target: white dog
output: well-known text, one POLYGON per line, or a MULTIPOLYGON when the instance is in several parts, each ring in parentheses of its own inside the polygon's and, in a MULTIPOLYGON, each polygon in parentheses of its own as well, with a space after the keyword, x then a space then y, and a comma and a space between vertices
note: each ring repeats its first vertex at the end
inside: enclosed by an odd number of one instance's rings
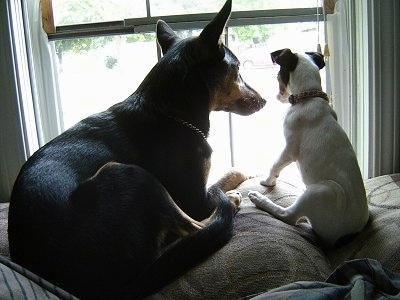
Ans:
POLYGON ((279 158, 274 164, 267 179, 260 182, 264 186, 274 186, 281 170, 292 162, 297 162, 306 190, 291 206, 284 208, 275 204, 268 198, 257 192, 249 191, 249 198, 258 207, 289 224, 295 225, 299 218, 304 217, 308 220, 315 232, 327 246, 332 246, 342 237, 360 232, 368 222, 369 214, 363 181, 355 153, 349 140, 343 129, 338 125, 336 114, 329 104, 328 96, 322 91, 319 70, 325 66, 323 57, 320 53, 308 52, 304 54, 294 54, 288 48, 271 53, 272 60, 281 66, 278 77, 280 91, 277 98, 283 102, 289 101, 292 105, 288 110, 284 122, 284 133, 286 140, 286 146, 279 158))

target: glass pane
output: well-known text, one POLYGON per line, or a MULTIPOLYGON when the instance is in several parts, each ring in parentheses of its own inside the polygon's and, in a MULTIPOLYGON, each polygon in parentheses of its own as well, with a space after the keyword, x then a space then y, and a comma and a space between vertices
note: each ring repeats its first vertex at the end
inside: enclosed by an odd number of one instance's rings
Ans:
POLYGON ((122 20, 126 18, 146 17, 146 0, 82 0, 52 0, 55 26, 99 22, 122 20))
POLYGON ((242 10, 258 10, 279 9, 300 8, 317 7, 317 0, 282 0, 278 1, 274 0, 260 0, 256 1, 240 0, 233 0, 233 10, 237 11, 242 10))
MULTIPOLYGON (((53 7, 55 23, 56 26, 86 23, 110 21, 122 20, 126 18, 147 17, 146 0, 53 0, 53 7)), ((213 13, 219 11, 225 2, 225 0, 203 0, 199 1, 177 0, 150 0, 150 16, 157 16, 204 13, 213 13)), ((315 7, 318 3, 314 0, 260 0, 256 1, 240 0, 235 0, 233 3, 233 11, 259 10, 315 7)))
MULTIPOLYGON (((219 11, 224 4, 226 0, 203 0, 199 1, 177 0, 150 0, 151 6, 151 16, 173 15, 203 13, 210 13, 219 11)), ((233 11, 260 10, 274 9, 315 7, 318 3, 314 0, 282 0, 278 1, 274 0, 260 0, 256 1, 240 0, 235 0, 232 5, 233 11)))
POLYGON ((157 61, 157 50, 154 34, 136 34, 123 36, 87 38, 56 41, 56 46, 59 62, 59 81, 64 122, 66 129, 87 116, 104 110, 114 104, 123 100, 133 93, 144 78, 157 61))
POLYGON ((231 157, 230 137, 229 118, 229 114, 225 112, 212 112, 210 116, 210 132, 208 142, 213 149, 211 161, 211 167, 209 176, 208 181, 209 184, 213 184, 225 173, 232 168, 231 157))

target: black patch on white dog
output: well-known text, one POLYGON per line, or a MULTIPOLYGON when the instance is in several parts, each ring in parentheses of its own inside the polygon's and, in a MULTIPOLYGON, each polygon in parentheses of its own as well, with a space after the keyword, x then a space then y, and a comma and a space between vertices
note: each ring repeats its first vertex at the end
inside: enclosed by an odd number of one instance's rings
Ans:
POLYGON ((310 56, 316 65, 321 69, 325 66, 324 57, 321 53, 317 52, 305 52, 306 54, 310 56))
POLYGON ((285 49, 278 50, 271 53, 271 58, 273 62, 278 64, 280 67, 279 75, 283 84, 287 85, 288 84, 290 76, 290 72, 294 71, 298 63, 298 57, 296 54, 292 53, 290 49, 285 48, 285 49))

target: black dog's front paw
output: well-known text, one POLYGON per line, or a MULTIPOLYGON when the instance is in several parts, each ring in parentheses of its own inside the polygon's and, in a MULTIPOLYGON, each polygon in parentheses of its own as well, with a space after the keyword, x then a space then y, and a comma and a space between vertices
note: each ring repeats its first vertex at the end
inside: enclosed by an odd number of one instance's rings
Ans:
POLYGON ((242 201, 242 195, 239 191, 235 190, 231 190, 227 192, 226 191, 226 196, 227 194, 228 198, 230 201, 234 212, 238 211, 239 208, 242 201))

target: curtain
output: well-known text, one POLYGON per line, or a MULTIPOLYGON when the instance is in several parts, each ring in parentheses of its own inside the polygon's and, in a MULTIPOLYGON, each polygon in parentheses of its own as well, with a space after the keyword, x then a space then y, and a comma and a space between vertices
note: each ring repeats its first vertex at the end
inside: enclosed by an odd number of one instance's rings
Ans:
POLYGON ((43 32, 41 19, 40 0, 6 0, 0 2, 0 97, 1 101, 0 118, 0 202, 8 201, 12 186, 21 166, 30 155, 40 146, 60 133, 62 129, 62 120, 59 105, 59 97, 55 66, 53 65, 55 54, 54 45, 48 42, 46 34, 43 32))
POLYGON ((400 152, 399 144, 400 138, 400 95, 399 91, 400 73, 400 57, 399 46, 400 36, 399 25, 400 2, 396 0, 387 0, 383 1, 375 0, 368 1, 346 0, 337 0, 333 14, 327 15, 327 36, 331 54, 329 58, 329 66, 332 90, 333 105, 338 115, 339 122, 347 133, 355 149, 364 178, 368 178, 386 174, 400 172, 399 156, 400 152))
POLYGON ((28 56, 30 64, 31 81, 33 88, 33 102, 35 110, 36 122, 36 126, 38 130, 39 145, 41 146, 59 134, 63 131, 63 125, 57 74, 56 56, 55 51, 54 42, 49 43, 47 36, 43 29, 42 22, 42 16, 40 6, 40 0, 28 1, 25 0, 27 11, 26 19, 27 23, 26 37, 29 45, 28 56))
POLYGON ((354 31, 352 24, 352 19, 350 1, 337 1, 334 13, 327 16, 327 38, 331 56, 328 59, 331 84, 333 88, 331 94, 334 108, 340 117, 339 121, 350 138, 354 143, 354 135, 352 123, 352 103, 354 100, 354 93, 355 83, 352 79, 354 71, 352 67, 353 58, 352 53, 354 31))
POLYGON ((334 11, 326 16, 327 38, 330 51, 330 56, 328 60, 331 85, 331 90, 332 104, 338 116, 338 121, 347 134, 357 154, 360 166, 365 176, 366 173, 365 160, 368 154, 364 151, 364 143, 368 143, 367 139, 362 141, 359 137, 364 135, 364 127, 360 123, 364 114, 360 111, 363 105, 357 101, 358 97, 357 83, 356 52, 356 25, 354 1, 350 0, 339 0, 334 7, 334 11))
POLYGON ((32 98, 26 50, 27 46, 25 42, 24 31, 23 11, 20 0, 0 1, 0 92, 1 106, 0 113, 0 202, 7 202, 10 194, 12 186, 21 166, 29 154, 28 144, 30 140, 34 145, 36 130, 30 131, 32 127, 28 125, 34 116, 32 104, 32 98))
POLYGON ((376 0, 372 1, 365 1, 366 13, 370 19, 368 26, 368 47, 371 49, 369 57, 369 67, 366 71, 369 75, 369 129, 369 134, 372 140, 369 145, 369 176, 371 177, 391 173, 400 172, 400 58, 400 1, 396 0, 389 0, 381 1, 376 0))

